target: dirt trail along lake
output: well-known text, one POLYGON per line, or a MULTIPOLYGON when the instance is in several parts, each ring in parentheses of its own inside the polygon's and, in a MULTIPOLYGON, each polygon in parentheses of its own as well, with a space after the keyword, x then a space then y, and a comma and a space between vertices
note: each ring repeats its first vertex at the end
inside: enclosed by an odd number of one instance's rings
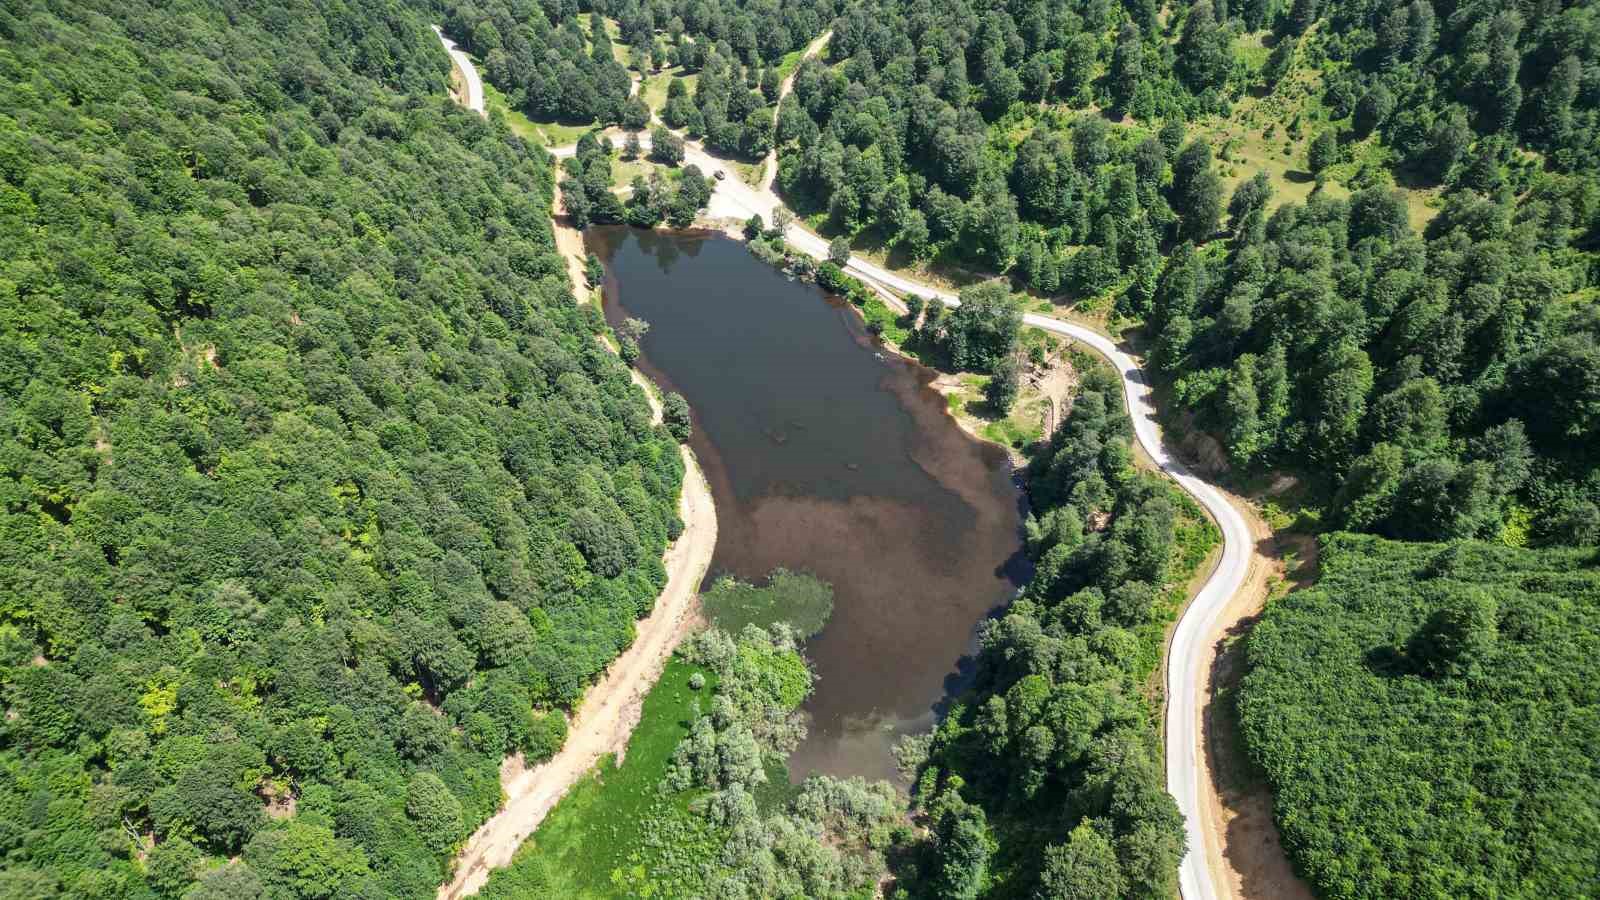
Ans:
POLYGON ((835 587, 834 612, 826 627, 806 647, 819 679, 806 708, 812 718, 809 736, 790 760, 796 779, 812 771, 877 778, 895 775, 889 748, 900 735, 927 728, 949 688, 959 684, 958 661, 970 651, 976 624, 1011 597, 1027 573, 1020 538, 1019 498, 1004 451, 965 435, 945 412, 945 400, 928 385, 935 373, 876 348, 852 309, 754 259, 742 245, 719 235, 649 232, 619 228, 590 229, 588 245, 609 267, 605 312, 614 326, 630 315, 650 322, 639 367, 659 384, 684 395, 695 412, 693 447, 712 486, 720 527, 711 572, 757 582, 776 566, 812 572, 835 587))

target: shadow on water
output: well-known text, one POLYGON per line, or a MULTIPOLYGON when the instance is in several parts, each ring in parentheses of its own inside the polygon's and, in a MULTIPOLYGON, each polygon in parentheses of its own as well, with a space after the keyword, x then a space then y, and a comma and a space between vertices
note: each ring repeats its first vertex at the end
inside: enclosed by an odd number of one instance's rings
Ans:
POLYGON ((779 566, 812 572, 835 587, 834 617, 806 647, 818 678, 805 707, 811 718, 810 734, 791 758, 792 777, 812 772, 895 778, 890 746, 902 735, 931 727, 949 695, 970 685, 977 624, 1004 609, 1030 572, 1021 537, 1025 506, 1004 449, 970 438, 949 418, 943 397, 930 387, 935 372, 880 352, 852 309, 754 259, 742 245, 717 235, 591 228, 588 245, 607 265, 606 314, 614 325, 629 315, 649 321, 639 368, 689 401, 694 417, 693 447, 712 486, 719 517, 719 538, 711 570, 755 581, 779 566))

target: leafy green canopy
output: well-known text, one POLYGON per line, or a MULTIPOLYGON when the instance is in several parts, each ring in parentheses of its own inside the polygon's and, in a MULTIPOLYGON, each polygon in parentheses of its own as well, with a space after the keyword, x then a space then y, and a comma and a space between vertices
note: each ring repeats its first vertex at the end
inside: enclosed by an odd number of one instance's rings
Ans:
POLYGON ((902 764, 919 771, 914 794, 931 834, 909 850, 902 871, 904 896, 945 898, 1109 896, 1167 898, 1176 891, 1176 867, 1185 846, 1181 816, 1164 786, 1152 709, 1140 689, 1157 662, 1166 625, 1183 597, 1185 583, 1217 539, 1216 531, 1168 480, 1134 469, 1130 448, 1131 423, 1121 405, 1118 375, 1101 365, 1088 369, 1068 419, 1030 464, 1028 548, 1037 570, 1020 598, 981 631, 974 684, 934 732, 901 745, 902 764))
POLYGON ((606 763, 565 797, 506 868, 492 873, 481 895, 486 898, 569 897, 575 898, 716 897, 740 900, 783 898, 838 900, 867 897, 884 876, 883 849, 904 832, 901 803, 889 783, 813 775, 797 788, 789 785, 784 759, 804 733, 804 719, 796 710, 811 689, 812 674, 786 622, 768 629, 747 625, 735 637, 715 626, 689 639, 644 700, 642 718, 621 764, 606 763))
POLYGON ((548 224, 552 175, 542 155, 444 99, 448 65, 421 9, 371 2, 230 5, 96 1, 10 4, 0 14, 0 689, 0 896, 178 897, 199 878, 198 896, 431 897, 452 846, 498 804, 497 763, 508 750, 547 756, 565 732, 559 712, 624 644, 665 578, 659 553, 675 533, 681 458, 618 362, 593 339, 599 321, 574 307, 548 224))
POLYGON ((1183 245, 1166 260, 1148 321, 1156 337, 1153 364, 1174 382, 1176 399, 1222 436, 1235 464, 1248 469, 1280 464, 1315 470, 1329 492, 1335 526, 1407 539, 1500 538, 1506 542, 1593 543, 1600 534, 1600 416, 1600 389, 1593 376, 1600 316, 1584 291, 1590 261, 1565 246, 1574 236, 1567 217, 1590 188, 1570 179, 1550 179, 1516 202, 1456 191, 1423 237, 1411 231, 1401 196, 1375 183, 1344 201, 1316 195, 1306 205, 1285 205, 1263 220, 1258 208, 1241 217, 1226 253, 1183 245))
POLYGON ((1280 828, 1300 871, 1326 897, 1572 897, 1589 895, 1600 880, 1600 717, 1600 580, 1591 551, 1519 550, 1472 542, 1453 545, 1395 543, 1368 536, 1337 534, 1324 539, 1318 588, 1295 593, 1269 607, 1250 639, 1240 710, 1249 748, 1273 782, 1280 828))
POLYGON ((632 77, 651 77, 669 67, 673 72, 661 118, 671 127, 684 129, 716 151, 761 159, 773 145, 773 108, 785 68, 797 60, 804 45, 823 32, 838 7, 837 0, 724 0, 668 3, 637 0, 597 0, 581 4, 588 16, 580 18, 579 3, 524 0, 450 0, 445 6, 445 28, 481 59, 485 77, 505 93, 508 104, 538 121, 614 124, 637 130, 649 124, 652 112, 638 93, 630 94, 632 77), (695 78, 692 97, 685 78, 695 78))

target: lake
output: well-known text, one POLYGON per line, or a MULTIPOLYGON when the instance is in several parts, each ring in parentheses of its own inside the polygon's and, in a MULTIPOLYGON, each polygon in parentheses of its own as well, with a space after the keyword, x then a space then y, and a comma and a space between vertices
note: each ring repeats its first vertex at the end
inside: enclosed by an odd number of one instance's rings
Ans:
POLYGON ((834 615, 805 648, 819 678, 805 708, 811 718, 809 735, 790 759, 792 777, 813 772, 895 778, 890 746, 902 735, 928 728, 948 691, 961 686, 958 662, 972 650, 976 625, 1013 595, 1028 573, 1021 545, 1019 494, 1004 450, 971 438, 948 416, 944 398, 928 385, 936 373, 879 350, 849 306, 754 259, 742 244, 717 234, 649 232, 617 227, 589 229, 588 247, 607 263, 606 315, 614 326, 630 315, 650 322, 638 367, 658 383, 685 396, 694 411, 693 448, 712 486, 720 532, 710 574, 759 581, 776 566, 812 572, 835 587, 834 615))

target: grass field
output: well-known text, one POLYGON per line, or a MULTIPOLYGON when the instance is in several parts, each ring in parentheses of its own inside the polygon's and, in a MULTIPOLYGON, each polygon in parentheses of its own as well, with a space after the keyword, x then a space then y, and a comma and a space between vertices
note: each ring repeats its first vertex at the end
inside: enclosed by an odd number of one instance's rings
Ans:
POLYGON ((691 96, 696 88, 699 76, 698 72, 685 75, 680 68, 669 68, 646 78, 640 88, 640 94, 650 109, 658 114, 663 110, 668 98, 668 92, 671 81, 676 78, 684 80, 691 96))
POLYGON ((1043 420, 1048 401, 1036 390, 1028 386, 1024 387, 1011 411, 1004 416, 998 416, 983 395, 991 376, 971 373, 962 373, 957 376, 960 385, 947 390, 946 401, 952 415, 984 439, 1015 450, 1020 450, 1041 437, 1043 420))
POLYGON ((753 187, 759 186, 764 175, 764 164, 760 162, 751 163, 727 158, 724 163, 745 183, 753 187))
POLYGON ((514 133, 543 147, 556 147, 574 143, 585 133, 594 127, 593 123, 581 124, 541 123, 532 121, 522 112, 511 107, 502 93, 487 82, 484 82, 485 102, 486 108, 491 111, 498 111, 505 116, 508 125, 514 133))
POLYGON ((790 76, 799 66, 804 56, 804 47, 790 52, 784 55, 777 66, 777 74, 780 82, 790 76))
POLYGON ((511 867, 491 877, 486 897, 544 896, 570 898, 610 898, 631 894, 621 884, 636 881, 644 874, 632 872, 636 864, 628 855, 646 844, 645 825, 661 813, 660 807, 688 802, 685 797, 663 798, 658 789, 677 745, 688 732, 697 706, 708 707, 716 681, 713 672, 674 657, 644 700, 641 716, 620 766, 608 755, 595 771, 576 784, 523 845, 511 867), (706 677, 706 685, 696 692, 688 687, 689 678, 697 672, 706 677))
MULTIPOLYGON (((1192 126, 1190 134, 1210 140, 1225 187, 1225 196, 1230 196, 1235 186, 1262 170, 1269 176, 1273 192, 1269 210, 1288 202, 1305 202, 1316 187, 1315 179, 1308 170, 1307 151, 1311 140, 1329 127, 1338 127, 1348 141, 1349 119, 1335 120, 1321 102, 1325 68, 1318 69, 1297 61, 1286 76, 1267 93, 1246 95, 1235 102, 1228 116, 1203 118, 1192 126)), ((1371 139, 1344 147, 1348 160, 1326 172, 1324 195, 1337 199, 1350 195, 1345 183, 1356 173, 1363 159, 1380 168, 1389 168, 1382 149, 1371 139)), ((1412 227, 1420 231, 1435 214, 1438 191, 1403 188, 1412 227)), ((1263 33, 1240 35, 1233 50, 1253 70, 1260 69, 1271 52, 1263 33)), ((1321 39, 1315 34, 1305 39, 1307 43, 1321 39)), ((1303 45, 1296 55, 1303 57, 1307 49, 1303 45)))
POLYGON ((620 188, 630 187, 634 177, 641 176, 648 179, 652 171, 663 168, 659 164, 650 162, 647 158, 642 156, 635 160, 614 159, 612 163, 613 185, 620 188))

